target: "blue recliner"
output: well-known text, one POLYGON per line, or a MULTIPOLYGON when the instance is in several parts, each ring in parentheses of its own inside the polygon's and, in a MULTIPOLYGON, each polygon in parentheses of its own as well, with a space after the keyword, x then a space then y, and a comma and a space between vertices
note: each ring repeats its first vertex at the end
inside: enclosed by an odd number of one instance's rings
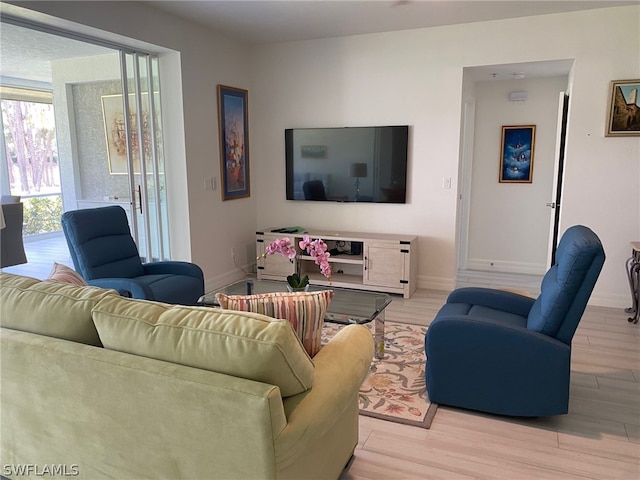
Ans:
POLYGON ((200 267, 190 262, 167 261, 142 264, 136 244, 131 235, 125 211, 118 205, 98 208, 77 210, 65 212, 61 219, 63 229, 75 268, 90 285, 117 290, 121 295, 138 299, 154 300, 171 304, 194 305, 204 293, 204 277, 200 267))
POLYGON ((504 415, 530 417, 558 415, 568 413, 571 351, 571 341, 603 265, 605 257, 601 242, 595 233, 585 226, 573 226, 563 234, 556 252, 556 262, 544 276, 539 297, 535 299, 505 291, 482 288, 463 288, 453 291, 428 328, 425 339, 426 365, 426 381, 429 398, 434 403, 504 415))

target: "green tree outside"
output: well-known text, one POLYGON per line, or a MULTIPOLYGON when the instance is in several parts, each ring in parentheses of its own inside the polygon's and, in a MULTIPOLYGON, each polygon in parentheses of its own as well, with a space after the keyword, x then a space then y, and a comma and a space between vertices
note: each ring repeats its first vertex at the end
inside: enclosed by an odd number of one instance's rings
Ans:
POLYGON ((24 225, 23 236, 59 231, 61 230, 60 219, 63 212, 62 203, 62 199, 60 195, 55 196, 41 197, 36 197, 23 199, 24 209, 24 225))
POLYGON ((10 91, 9 98, 2 98, 0 105, 2 109, 2 124, 7 152, 6 158, 8 179, 10 186, 10 194, 21 196, 24 206, 24 236, 61 231, 60 218, 63 212, 60 185, 60 176, 55 133, 55 122, 53 108, 50 100, 40 98, 29 101, 23 99, 29 96, 29 92, 21 91, 20 99, 13 98, 10 91))

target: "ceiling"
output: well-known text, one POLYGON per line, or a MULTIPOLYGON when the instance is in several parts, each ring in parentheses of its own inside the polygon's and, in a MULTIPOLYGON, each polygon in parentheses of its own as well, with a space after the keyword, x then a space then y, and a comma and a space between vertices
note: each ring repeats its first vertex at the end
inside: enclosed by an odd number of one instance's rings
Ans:
POLYGON ((250 44, 263 44, 402 30, 557 13, 640 3, 635 1, 520 0, 511 1, 459 0, 437 1, 427 0, 280 0, 190 1, 149 1, 144 2, 157 8, 212 28, 240 41, 250 44))
POLYGON ((102 55, 115 52, 114 50, 83 42, 5 23, 1 23, 0 32, 0 74, 4 84, 15 84, 14 79, 26 80, 32 82, 47 84, 51 83, 51 62, 55 60, 102 55))
MULTIPOLYGON (((253 1, 242 0, 230 1, 146 1, 149 5, 217 30, 239 41, 252 45, 323 38, 410 29, 606 7, 640 3, 640 1, 508 1, 460 0, 438 1, 412 0, 366 0, 362 1, 342 0, 275 1, 271 0, 253 1)), ((51 83, 51 60, 98 55, 114 52, 109 49, 3 23, 0 29, 0 74, 4 79, 17 78, 46 83, 51 83)), ((545 64, 512 66, 479 67, 469 71, 480 76, 475 80, 492 78, 490 74, 497 73, 499 79, 508 78, 517 71, 531 76, 567 74, 567 62, 543 63, 545 64)))

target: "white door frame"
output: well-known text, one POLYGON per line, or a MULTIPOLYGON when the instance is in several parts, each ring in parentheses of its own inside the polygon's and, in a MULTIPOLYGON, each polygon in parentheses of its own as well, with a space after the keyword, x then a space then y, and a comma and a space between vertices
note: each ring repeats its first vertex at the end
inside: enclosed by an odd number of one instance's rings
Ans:
POLYGON ((461 158, 458 179, 458 229, 457 242, 458 246, 457 253, 457 271, 466 270, 468 263, 468 246, 470 211, 470 201, 475 125, 475 111, 476 103, 475 99, 467 99, 464 103, 463 108, 462 139, 461 158))

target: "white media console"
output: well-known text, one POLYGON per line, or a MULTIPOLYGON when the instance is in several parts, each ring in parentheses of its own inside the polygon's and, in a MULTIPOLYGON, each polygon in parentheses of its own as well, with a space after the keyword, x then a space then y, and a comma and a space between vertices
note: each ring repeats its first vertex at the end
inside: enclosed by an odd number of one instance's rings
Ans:
POLYGON ((336 232, 292 227, 279 229, 275 227, 256 232, 257 279, 284 280, 298 269, 298 273, 308 275, 313 284, 400 294, 408 299, 417 289, 417 237, 409 235, 360 233, 350 232, 336 232), (320 238, 326 242, 331 253, 332 278, 330 282, 321 274, 312 257, 299 253, 297 262, 291 262, 280 254, 269 255, 263 258, 266 246, 276 239, 288 237, 299 252, 298 242, 307 234, 313 239, 320 238))

